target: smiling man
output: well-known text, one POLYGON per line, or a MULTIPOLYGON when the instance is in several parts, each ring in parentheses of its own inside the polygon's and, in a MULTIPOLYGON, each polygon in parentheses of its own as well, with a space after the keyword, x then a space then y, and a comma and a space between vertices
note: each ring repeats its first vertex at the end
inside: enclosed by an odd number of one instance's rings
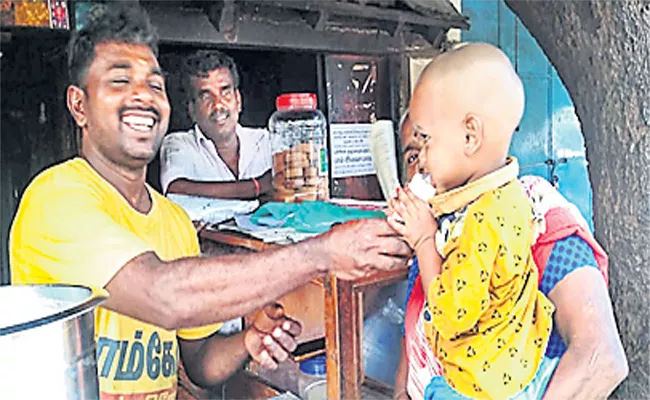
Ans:
POLYGON ((238 122, 242 104, 237 67, 230 56, 215 50, 199 50, 186 60, 183 72, 183 79, 188 105, 188 112, 195 124, 190 130, 171 133, 165 137, 161 150, 161 185, 164 193, 181 193, 220 198, 253 199, 270 191, 272 187, 271 174, 272 160, 269 136, 267 130, 242 127, 238 122))
POLYGON ((201 258, 194 226, 182 209, 145 184, 147 165, 155 156, 169 122, 170 108, 157 57, 156 33, 141 8, 114 5, 73 35, 69 47, 69 67, 72 82, 67 91, 67 106, 81 132, 81 156, 47 169, 34 178, 23 195, 10 233, 10 265, 13 284, 40 284, 63 283, 105 288, 111 296, 94 314, 100 398, 111 400, 139 400, 176 397, 178 367, 181 360, 193 382, 208 388, 223 381, 250 356, 266 368, 276 368, 296 347, 295 336, 300 333, 301 325, 285 316, 281 308, 265 305, 315 278, 330 273, 342 278, 363 277, 375 271, 402 267, 409 250, 383 220, 366 220, 333 229, 328 234, 273 251, 256 254, 201 258), (247 330, 230 337, 215 335, 222 321, 262 309, 247 330))

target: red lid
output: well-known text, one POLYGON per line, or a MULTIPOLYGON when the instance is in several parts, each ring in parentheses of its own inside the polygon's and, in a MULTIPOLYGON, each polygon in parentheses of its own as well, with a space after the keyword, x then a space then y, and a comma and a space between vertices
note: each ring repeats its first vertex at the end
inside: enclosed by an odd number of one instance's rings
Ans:
POLYGON ((283 94, 277 97, 276 102, 276 107, 278 111, 310 110, 311 111, 317 109, 317 98, 316 94, 310 93, 290 93, 286 94, 283 94))

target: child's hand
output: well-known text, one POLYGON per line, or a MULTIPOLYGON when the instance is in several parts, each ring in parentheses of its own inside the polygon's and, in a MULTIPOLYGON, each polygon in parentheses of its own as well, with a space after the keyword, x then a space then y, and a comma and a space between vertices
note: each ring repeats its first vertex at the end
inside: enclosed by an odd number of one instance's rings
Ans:
POLYGON ((397 188, 397 198, 389 200, 389 209, 388 222, 393 229, 405 238, 409 245, 415 250, 423 242, 433 238, 438 227, 437 221, 434 217, 428 204, 415 196, 408 188, 405 189, 397 188))

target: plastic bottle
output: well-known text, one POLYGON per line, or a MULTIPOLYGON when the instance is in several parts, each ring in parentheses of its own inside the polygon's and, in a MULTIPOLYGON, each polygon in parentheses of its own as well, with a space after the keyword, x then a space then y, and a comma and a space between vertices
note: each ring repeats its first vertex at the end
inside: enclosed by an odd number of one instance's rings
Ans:
POLYGON ((320 355, 302 361, 300 364, 299 383, 299 391, 300 397, 304 400, 327 400, 326 369, 326 355, 320 355))

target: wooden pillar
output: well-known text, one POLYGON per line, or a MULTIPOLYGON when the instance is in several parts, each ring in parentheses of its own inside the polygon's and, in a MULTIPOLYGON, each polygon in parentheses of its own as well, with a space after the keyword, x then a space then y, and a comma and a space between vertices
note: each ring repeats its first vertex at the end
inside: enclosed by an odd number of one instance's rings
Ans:
POLYGON ((361 395, 360 387, 363 380, 363 367, 361 349, 362 314, 360 310, 361 302, 360 293, 355 292, 353 281, 345 281, 332 277, 327 277, 325 285, 325 316, 326 338, 327 368, 327 398, 332 400, 337 399, 359 399, 361 395))

